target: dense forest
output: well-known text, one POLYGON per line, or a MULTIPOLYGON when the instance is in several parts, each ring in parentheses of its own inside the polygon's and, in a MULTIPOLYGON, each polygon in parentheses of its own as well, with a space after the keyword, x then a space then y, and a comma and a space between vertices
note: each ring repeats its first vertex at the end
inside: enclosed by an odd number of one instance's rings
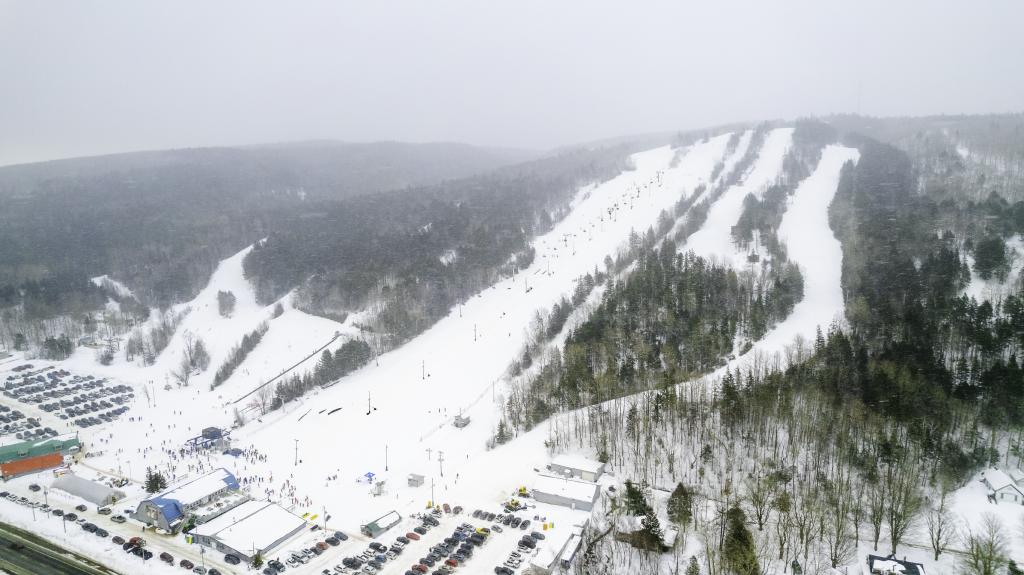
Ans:
MULTIPOLYGON (((1019 212, 1024 206, 989 188, 985 193, 939 193, 932 180, 921 177, 918 159, 902 149, 859 134, 819 130, 817 142, 840 141, 861 151, 858 163, 844 167, 829 219, 843 250, 842 277, 847 322, 819 332, 816 341, 794 346, 784 362, 767 358, 726 374, 711 386, 693 376, 711 369, 732 349, 728 319, 751 311, 730 283, 700 283, 732 270, 693 267, 700 259, 668 249, 653 252, 610 287, 592 314, 567 335, 554 360, 509 398, 498 439, 552 417, 548 445, 553 450, 585 448, 612 464, 634 487, 622 495, 611 495, 588 527, 586 560, 576 568, 578 573, 656 572, 665 550, 660 543, 664 530, 645 501, 668 500, 672 527, 697 536, 705 548, 698 562, 677 564, 677 573, 752 574, 799 564, 804 573, 822 573, 855 560, 857 543, 865 539, 881 556, 901 550, 914 532, 915 544, 928 543, 935 559, 956 548, 965 573, 995 573, 1007 566, 1005 536, 995 521, 963 528, 947 504, 948 496, 986 466, 1018 464, 1024 451, 1024 373, 1019 360, 1024 340, 1024 284, 1009 284, 1006 295, 980 301, 962 294, 973 276, 1004 279, 1010 264, 1006 241, 1022 231, 1019 212), (681 300, 701 311, 694 316, 710 322, 704 329, 688 330, 694 319, 679 313, 681 300), (660 278, 684 272, 694 281, 668 290, 660 278), (635 532, 623 531, 622 514, 643 516, 635 532), (691 264, 666 274, 670 261, 691 264)), ((765 240, 779 220, 788 188, 784 179, 758 199, 749 197, 733 238, 739 243, 752 240, 754 230, 765 240)), ((786 305, 767 308, 784 317, 786 305)), ((785 255, 765 241, 768 252, 785 255)))
POLYGON ((530 158, 526 152, 446 144, 347 144, 332 142, 313 142, 301 144, 164 151, 65 160, 0 168, 0 278, 0 308, 22 303, 32 319, 98 309, 105 300, 87 278, 107 274, 128 285, 145 304, 160 308, 192 298, 205 284, 218 261, 267 235, 284 216, 309 213, 312 200, 333 201, 392 189, 435 183, 493 169, 530 158))

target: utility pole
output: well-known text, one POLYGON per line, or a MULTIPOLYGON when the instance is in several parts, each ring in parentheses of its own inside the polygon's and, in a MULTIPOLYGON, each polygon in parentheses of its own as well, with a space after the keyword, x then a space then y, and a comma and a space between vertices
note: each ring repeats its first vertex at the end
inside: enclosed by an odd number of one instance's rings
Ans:
POLYGON ((440 470, 440 476, 444 478, 443 469, 443 464, 444 460, 443 455, 443 451, 438 451, 438 458, 440 470))
POLYGON ((431 448, 427 448, 426 450, 428 454, 428 462, 431 458, 431 454, 433 450, 431 448))
POLYGON ((478 341, 477 340, 477 324, 474 324, 474 342, 478 341))
POLYGON ((389 445, 385 444, 385 471, 388 471, 388 446, 389 445))
POLYGON ((294 465, 297 466, 298 462, 298 439, 294 439, 295 445, 295 452, 294 465))
POLYGON ((434 499, 434 479, 432 476, 431 481, 431 505, 433 505, 435 500, 434 499))
POLYGON ((421 360, 421 379, 425 381, 425 360, 421 360))

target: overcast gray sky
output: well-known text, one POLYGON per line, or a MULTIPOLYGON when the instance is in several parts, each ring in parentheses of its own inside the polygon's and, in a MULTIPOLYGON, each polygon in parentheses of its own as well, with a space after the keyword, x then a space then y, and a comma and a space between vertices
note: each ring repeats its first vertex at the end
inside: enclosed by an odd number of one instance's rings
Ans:
POLYGON ((580 0, 238 1, 0 1, 0 164, 142 149, 255 143, 307 139, 438 141, 543 148, 632 133, 707 126, 724 122, 855 111, 876 115, 1000 112, 1024 110, 1024 1, 858 0, 652 2, 580 0))

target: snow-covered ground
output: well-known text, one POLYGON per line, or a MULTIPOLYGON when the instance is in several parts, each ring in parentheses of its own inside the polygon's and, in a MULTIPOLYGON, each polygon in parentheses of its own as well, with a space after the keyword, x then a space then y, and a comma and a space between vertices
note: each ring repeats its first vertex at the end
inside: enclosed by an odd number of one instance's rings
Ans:
POLYGON ((760 198, 764 191, 780 177, 783 161, 792 143, 792 128, 778 128, 769 132, 765 138, 756 161, 748 174, 744 175, 740 183, 727 189, 710 208, 704 225, 687 239, 684 249, 691 250, 700 255, 715 259, 738 269, 746 265, 746 252, 737 249, 732 240, 731 229, 737 223, 742 212, 744 200, 749 193, 760 198))
MULTIPOLYGON (((547 234, 534 241, 537 254, 534 265, 478 294, 418 337, 325 390, 319 390, 233 432, 235 445, 256 448, 267 460, 258 462, 216 455, 173 461, 168 455, 206 426, 231 426, 236 397, 328 341, 336 331, 354 335, 351 317, 344 325, 304 314, 283 302, 286 313, 272 321, 267 336, 224 386, 208 391, 212 373, 242 336, 270 317, 272 307, 259 307, 240 266, 247 249, 221 262, 206 288, 192 301, 175 308, 189 311, 168 348, 150 368, 121 360, 109 367, 97 365, 86 349, 60 364, 75 373, 105 375, 137 387, 133 409, 115 424, 87 429, 80 434, 94 456, 86 461, 89 468, 141 479, 147 466, 162 468, 173 481, 222 465, 251 482, 254 495, 278 500, 298 513, 326 513, 332 516, 330 528, 356 533, 359 525, 395 508, 404 515, 422 509, 429 499, 473 508, 500 503, 514 488, 529 484, 535 468, 547 462, 542 437, 534 433, 498 450, 485 450, 500 414, 503 374, 524 343, 536 310, 547 308, 573 290, 576 281, 623 247, 632 231, 643 232, 657 224, 659 215, 702 184, 708 184, 715 165, 724 161, 729 134, 694 144, 673 167, 674 150, 666 146, 633 156, 634 169, 578 193, 570 213, 547 234), (163 389, 165 375, 180 360, 185 332, 204 338, 211 356, 211 369, 184 388, 163 389), (237 300, 230 319, 218 315, 216 292, 232 290, 237 300), (369 485, 355 481, 369 471, 387 483, 383 495, 373 496, 369 485), (428 476, 425 487, 409 488, 404 480, 410 472, 428 476), (457 413, 472 417, 470 426, 457 430, 450 423, 457 413)), ((50 414, 32 412, 47 422, 56 422, 50 414)), ((568 511, 555 508, 543 512, 555 516, 568 511)), ((43 523, 32 528, 50 534, 43 523)), ((571 516, 559 523, 573 524, 571 516)))
POLYGON ((816 170, 798 186, 789 202, 778 231, 779 240, 786 246, 789 259, 799 265, 804 283, 804 297, 794 308, 792 313, 756 343, 750 353, 763 356, 779 355, 798 338, 813 342, 816 330, 820 326, 824 332, 833 320, 843 321, 844 303, 841 286, 842 248, 828 224, 828 208, 837 189, 841 170, 845 162, 856 162, 860 156, 856 149, 835 145, 825 147, 816 170))

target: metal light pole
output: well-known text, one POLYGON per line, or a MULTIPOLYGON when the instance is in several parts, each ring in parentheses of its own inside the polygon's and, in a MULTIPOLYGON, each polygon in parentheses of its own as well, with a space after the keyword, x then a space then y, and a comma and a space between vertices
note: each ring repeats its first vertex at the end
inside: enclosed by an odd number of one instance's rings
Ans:
POLYGON ((440 476, 443 477, 443 462, 444 460, 443 455, 443 451, 438 451, 438 458, 440 470, 440 476))
POLYGON ((385 444, 385 471, 388 471, 388 446, 389 445, 385 444))

